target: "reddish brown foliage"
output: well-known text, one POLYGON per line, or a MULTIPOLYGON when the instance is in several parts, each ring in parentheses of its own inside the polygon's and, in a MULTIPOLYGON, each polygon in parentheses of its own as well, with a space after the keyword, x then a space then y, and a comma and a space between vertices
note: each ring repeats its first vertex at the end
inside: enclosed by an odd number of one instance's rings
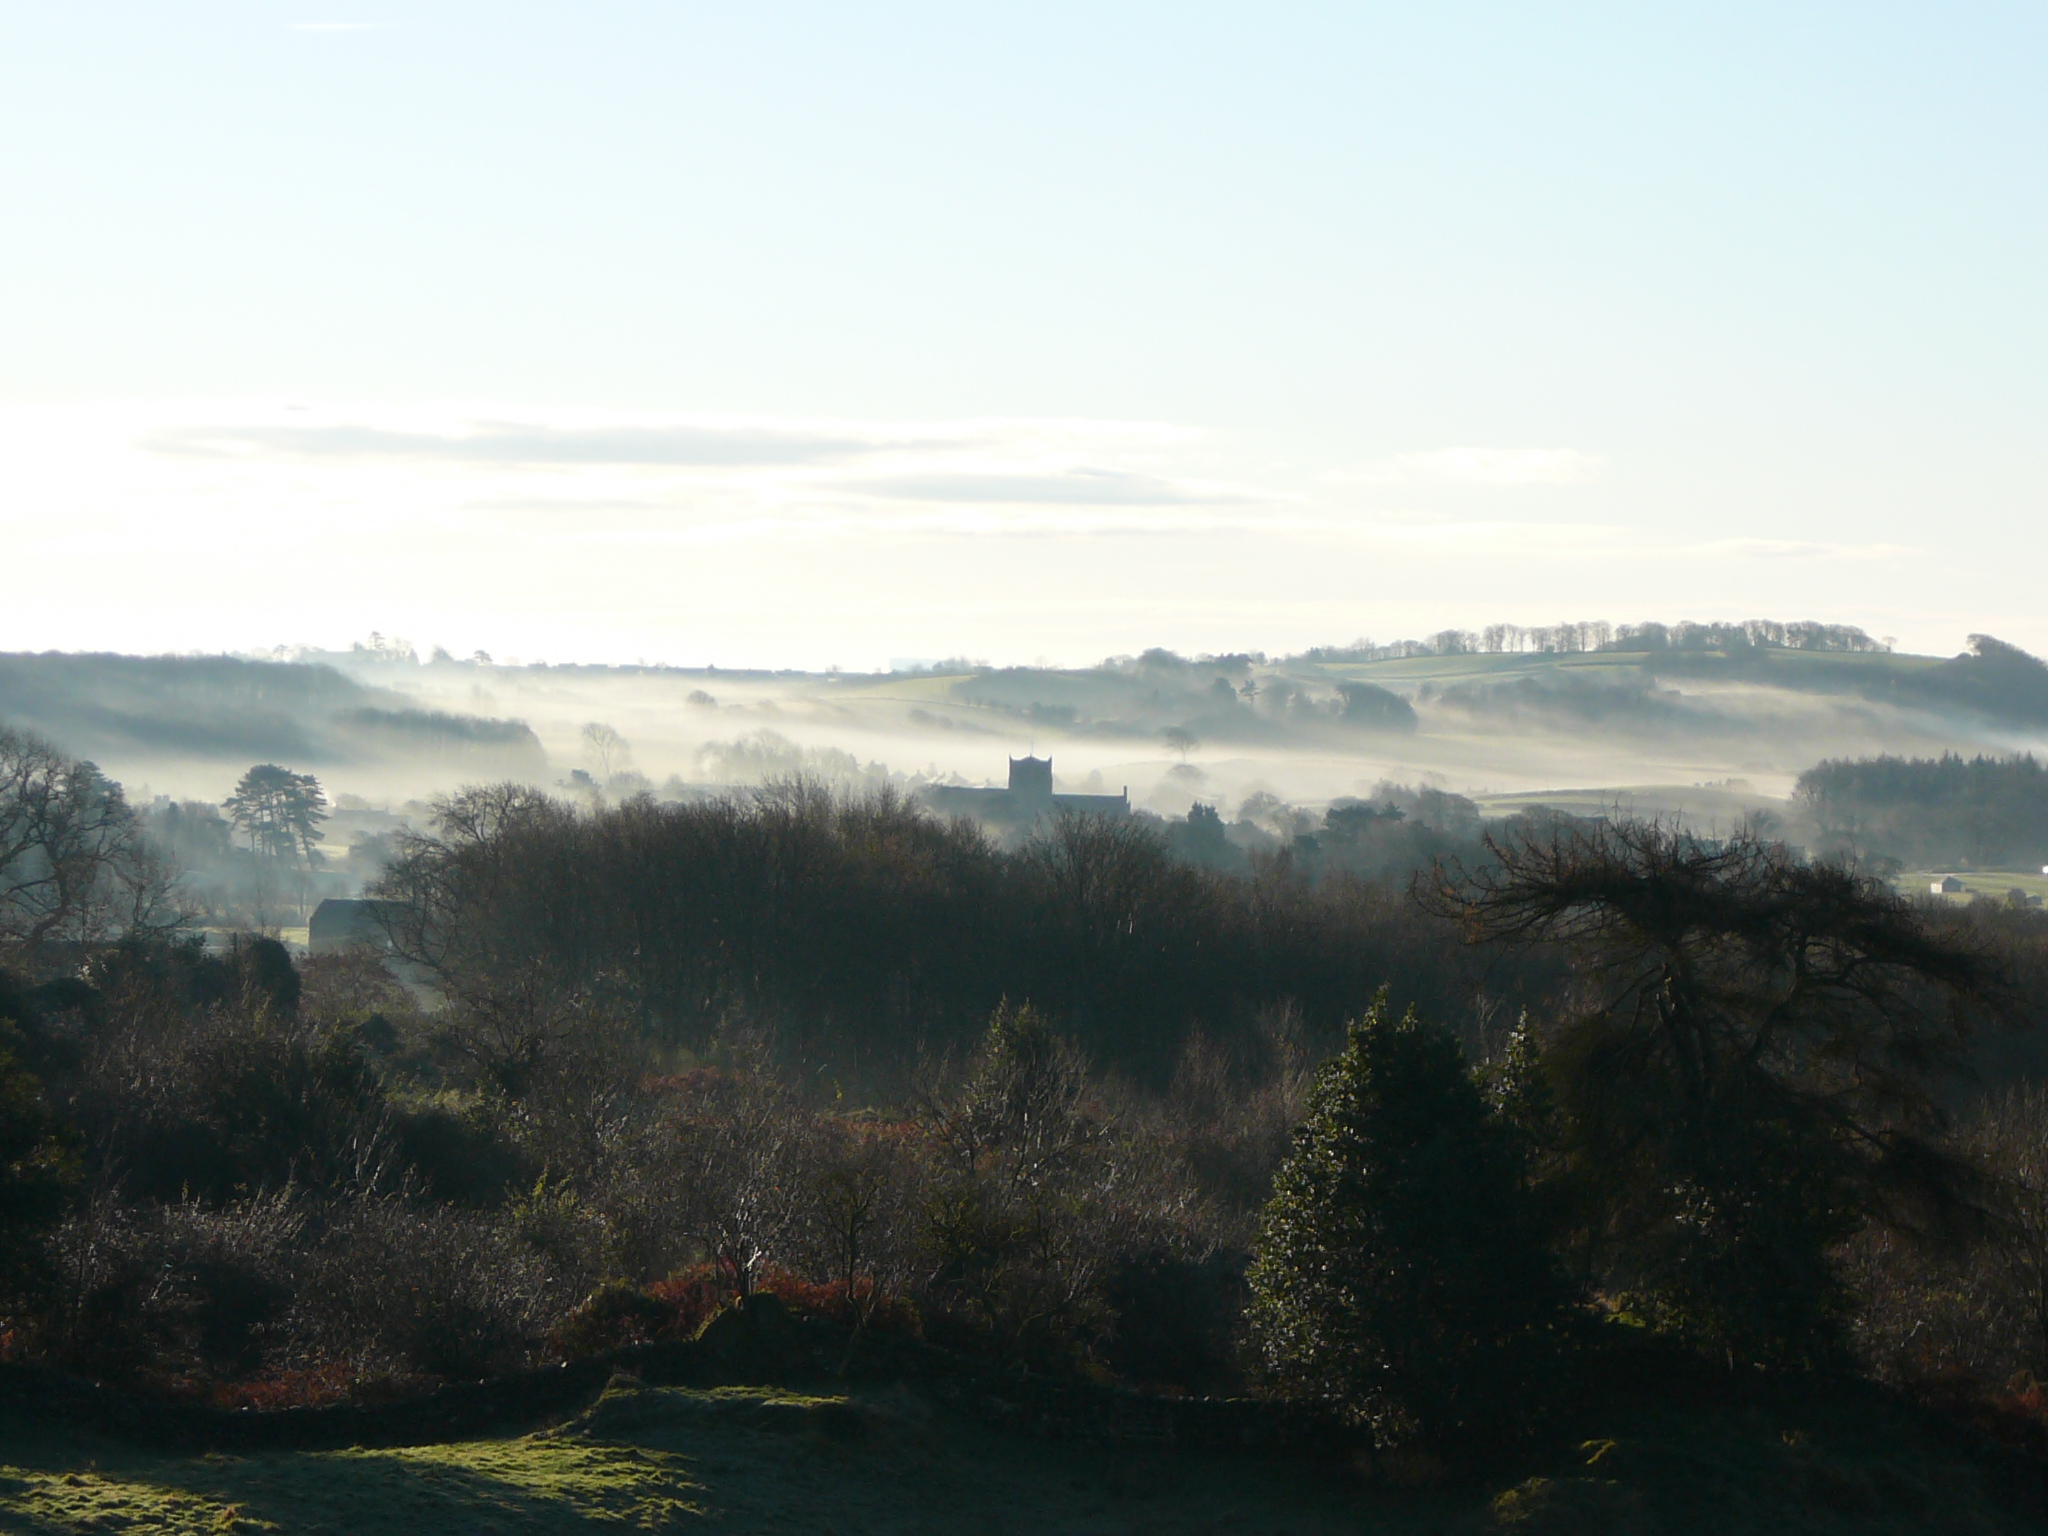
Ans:
POLYGON ((2028 1373, 2021 1373, 2000 1389, 1989 1389, 1983 1382, 1963 1372, 1955 1371, 1921 1379, 1911 1384, 1911 1394, 1931 1409, 1966 1423, 2004 1445, 2038 1457, 2048 1455, 2048 1392, 2028 1373))
MULTIPOLYGON (((612 1285, 594 1294, 556 1330, 550 1341, 555 1354, 566 1359, 630 1345, 692 1337, 737 1295, 728 1270, 723 1266, 703 1262, 642 1289, 612 1285)), ((850 1299, 844 1279, 817 1284, 771 1264, 756 1277, 755 1289, 775 1295, 795 1315, 912 1336, 921 1334, 917 1310, 898 1297, 875 1296, 868 1281, 857 1282, 850 1299)))
POLYGON ((215 1383, 208 1395, 212 1406, 223 1409, 264 1411, 325 1406, 353 1398, 357 1384, 355 1371, 346 1363, 334 1362, 320 1366, 252 1380, 215 1383))

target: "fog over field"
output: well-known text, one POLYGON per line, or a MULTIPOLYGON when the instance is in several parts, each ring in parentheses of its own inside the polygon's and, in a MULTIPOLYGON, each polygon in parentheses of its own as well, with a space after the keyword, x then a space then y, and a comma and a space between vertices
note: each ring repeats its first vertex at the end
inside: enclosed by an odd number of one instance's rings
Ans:
POLYGON ((1307 807, 1371 794, 1383 782, 1448 789, 1501 813, 1520 805, 1625 809, 1719 825, 1788 797, 1799 773, 1828 758, 2025 753, 2048 739, 2048 668, 1983 636, 1957 659, 1893 654, 1849 630, 1801 644, 1721 630, 1614 632, 1604 625, 1506 635, 1450 631, 1423 642, 1329 648, 1282 659, 1250 654, 1186 658, 1158 650, 1081 669, 994 667, 966 661, 906 662, 890 673, 822 673, 497 663, 480 654, 465 661, 378 636, 346 652, 282 651, 270 658, 23 655, 0 658, 0 719, 37 730, 143 793, 218 802, 249 763, 269 760, 321 775, 331 794, 393 808, 476 782, 517 780, 580 795, 691 795, 803 773, 841 787, 1002 784, 1010 756, 1051 755, 1060 790, 1130 794, 1134 808, 1180 818, 1198 801, 1231 814, 1256 794, 1307 807))

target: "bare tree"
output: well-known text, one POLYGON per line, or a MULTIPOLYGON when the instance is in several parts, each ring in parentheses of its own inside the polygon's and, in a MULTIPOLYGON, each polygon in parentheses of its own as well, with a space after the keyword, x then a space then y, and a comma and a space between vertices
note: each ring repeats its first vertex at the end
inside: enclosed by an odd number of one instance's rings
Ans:
POLYGON ((726 1074, 705 1089, 690 1118, 675 1123, 669 1165, 680 1195, 682 1226, 712 1259, 736 1292, 743 1295, 752 1290, 764 1264, 793 1247, 802 1218, 792 1194, 806 1183, 804 1175, 815 1133, 813 1122, 791 1096, 767 1078, 749 1074, 726 1074))
POLYGON ((437 803, 434 834, 400 833, 392 862, 371 889, 395 956, 423 970, 450 1004, 450 1038, 491 1082, 507 1092, 520 1093, 565 1037, 587 1002, 593 899, 575 855, 583 826, 570 810, 538 790, 503 784, 467 790, 437 803))
POLYGON ((2035 1370, 2048 1369, 2048 1091, 2038 1086, 2013 1091, 1993 1104, 1974 1138, 1999 1183, 1999 1222, 1994 1229, 1994 1250, 2004 1273, 2004 1293, 2013 1299, 2030 1335, 2025 1344, 2035 1370))
POLYGON ((907 1142, 888 1127, 840 1122, 822 1128, 814 1149, 812 1177, 807 1181, 816 1268, 842 1282, 848 1312, 856 1325, 865 1326, 883 1296, 904 1286, 912 1278, 906 1260, 907 1196, 914 1183, 915 1159, 907 1142))
POLYGON ((52 945, 97 943, 118 935, 154 932, 177 927, 182 915, 172 903, 173 870, 146 837, 119 784, 105 777, 93 763, 69 759, 51 744, 31 734, 0 728, 0 943, 34 967, 52 945))
POLYGON ((581 736, 586 752, 597 765, 599 785, 609 784, 616 771, 623 769, 630 760, 631 754, 629 745, 621 733, 608 723, 590 722, 582 728, 581 736))

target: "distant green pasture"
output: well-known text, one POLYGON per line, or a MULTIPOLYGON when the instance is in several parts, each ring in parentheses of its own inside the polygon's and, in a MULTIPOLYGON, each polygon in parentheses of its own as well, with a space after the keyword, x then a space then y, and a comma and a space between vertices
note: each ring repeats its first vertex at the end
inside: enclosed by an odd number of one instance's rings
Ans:
POLYGON ((1719 651, 1685 652, 1476 653, 1367 662, 1300 663, 1300 670, 1400 687, 1476 679, 1497 680, 1584 672, 1608 677, 1649 670, 1677 684, 1686 680, 1760 683, 1806 690, 1844 687, 1851 674, 1917 673, 1943 664, 1944 658, 1875 653, 1772 650, 1736 658, 1719 651))
POLYGON ((1965 891, 1943 895, 1940 899, 1951 904, 1967 904, 1981 895, 2003 901, 2010 890, 2017 888, 2032 896, 2042 896, 2048 902, 2048 878, 2037 868, 2030 871, 1929 870, 1902 873, 1894 883, 1897 889, 1907 896, 1933 895, 1930 886, 1945 874, 1953 874, 1964 883, 1965 891))

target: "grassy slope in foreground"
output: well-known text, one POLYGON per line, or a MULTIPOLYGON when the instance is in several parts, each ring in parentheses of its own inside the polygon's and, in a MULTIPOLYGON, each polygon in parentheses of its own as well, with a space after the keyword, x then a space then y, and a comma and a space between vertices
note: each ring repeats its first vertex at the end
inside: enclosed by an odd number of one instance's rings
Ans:
POLYGON ((1722 1409, 1633 1413, 1620 1438, 1596 1440, 1489 1480, 1410 1492, 1285 1460, 1177 1453, 1169 1448, 1045 1442, 958 1422, 900 1387, 827 1397, 757 1389, 652 1389, 620 1383, 566 1425, 521 1437, 389 1450, 178 1457, 10 1425, 0 1443, 0 1531, 323 1532, 547 1532, 604 1529, 847 1532, 1524 1532, 2015 1532, 2041 1529, 2040 1466, 2003 1455, 1862 1392, 1851 1401, 1811 1392, 1722 1409))

